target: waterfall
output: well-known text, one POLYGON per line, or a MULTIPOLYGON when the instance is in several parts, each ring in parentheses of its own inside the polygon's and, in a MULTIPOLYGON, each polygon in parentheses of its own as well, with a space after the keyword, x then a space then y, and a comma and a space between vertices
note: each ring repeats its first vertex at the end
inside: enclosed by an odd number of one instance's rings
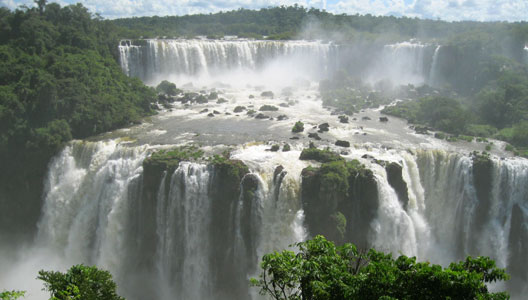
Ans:
POLYGON ((441 46, 442 45, 438 45, 435 49, 432 57, 432 61, 430 70, 428 78, 428 84, 432 86, 434 86, 436 84, 438 73, 437 75, 438 69, 438 58, 441 46))
POLYGON ((426 52, 428 45, 411 41, 385 45, 381 51, 377 60, 373 66, 369 66, 368 77, 370 81, 375 82, 382 80, 388 80, 394 84, 420 84, 424 82, 425 78, 424 73, 426 68, 425 67, 426 52))
POLYGON ((131 77, 138 77, 146 82, 152 82, 160 78, 168 78, 172 76, 221 76, 227 71, 247 70, 254 71, 260 70, 269 64, 278 61, 289 64, 294 68, 301 68, 314 76, 320 73, 326 73, 335 48, 333 45, 309 41, 271 41, 229 40, 145 40, 142 46, 133 45, 127 41, 123 41, 119 47, 121 66, 124 72, 131 77))
MULTIPOLYGON (((252 170, 242 178, 238 194, 227 194, 215 166, 197 162, 183 162, 172 172, 164 172, 157 178, 145 178, 142 165, 150 150, 148 146, 127 146, 113 141, 99 142, 73 141, 51 163, 46 182, 46 190, 37 239, 27 259, 33 268, 28 271, 21 260, 9 274, 23 273, 28 279, 39 269, 63 269, 78 263, 95 264, 112 272, 122 295, 130 299, 257 299, 256 291, 248 286, 248 278, 259 275, 258 261, 263 254, 282 249, 307 237, 300 199, 301 170, 311 163, 298 160, 299 151, 272 153, 259 146, 238 149, 233 156, 245 163, 252 170)), ((528 271, 523 267, 528 241, 528 161, 520 159, 493 160, 476 174, 472 157, 442 150, 387 151, 378 153, 380 159, 394 162, 402 166, 402 179, 407 184, 408 204, 404 205, 390 182, 385 167, 362 157, 365 151, 358 149, 349 154, 359 159, 372 170, 378 192, 377 211, 367 226, 369 243, 380 250, 401 253, 442 264, 462 259, 467 255, 487 255, 496 260, 499 267, 507 267, 514 277, 510 290, 521 295, 528 279, 528 271), (483 181, 477 175, 491 180, 490 186, 481 186, 483 181), (484 199, 481 190, 490 191, 484 199)), ((36 299, 41 286, 36 284, 35 290, 26 286, 20 287, 30 291, 30 299, 36 299)))

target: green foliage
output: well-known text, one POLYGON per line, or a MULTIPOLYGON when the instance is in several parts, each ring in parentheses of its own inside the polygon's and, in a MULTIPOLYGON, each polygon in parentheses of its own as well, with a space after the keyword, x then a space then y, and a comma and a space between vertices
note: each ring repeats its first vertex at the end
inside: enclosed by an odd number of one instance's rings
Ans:
POLYGON ((137 79, 128 78, 122 71, 117 61, 117 44, 119 40, 115 27, 90 13, 80 4, 61 7, 57 4, 38 0, 38 8, 23 7, 13 12, 2 7, 0 15, 0 35, 2 42, 0 46, 0 147, 0 163, 8 177, 2 183, 24 180, 29 176, 42 176, 48 162, 64 143, 74 138, 82 138, 138 122, 142 116, 152 114, 151 103, 155 101, 154 90, 145 86, 137 79))
POLYGON ((45 288, 50 294, 52 300, 65 300, 69 299, 90 300, 123 300, 125 299, 117 295, 116 289, 116 285, 113 281, 111 275, 108 271, 100 270, 94 266, 75 265, 69 269, 66 273, 51 271, 39 271, 39 276, 36 278, 44 281, 45 288))
POLYGON ((204 152, 200 149, 194 146, 184 146, 168 150, 160 150, 152 154, 143 161, 143 165, 146 169, 149 168, 154 168, 162 170, 173 171, 176 169, 181 161, 187 161, 198 160, 203 157, 204 152))
POLYGON ((175 96, 181 92, 182 91, 177 89, 175 84, 170 82, 166 80, 164 80, 156 87, 156 91, 159 93, 161 93, 170 96, 175 96))
POLYGON ((260 107, 259 111, 278 111, 279 109, 278 107, 271 105, 264 105, 260 107))
POLYGON ((489 293, 486 283, 510 279, 504 270, 496 268, 494 261, 486 257, 468 258, 464 261, 453 263, 447 268, 425 262, 417 262, 415 258, 402 255, 395 259, 390 255, 372 249, 367 252, 360 251, 353 245, 348 243, 341 246, 336 246, 322 236, 317 236, 313 239, 296 244, 299 250, 297 254, 291 251, 276 252, 264 255, 261 264, 262 272, 259 279, 251 279, 252 285, 258 287, 261 295, 269 295, 272 299, 291 300, 311 299, 315 300, 344 299, 509 299, 506 292, 489 293))
POLYGON ((315 148, 306 148, 302 150, 302 151, 299 158, 301 160, 314 160, 323 163, 331 162, 336 161, 344 161, 344 158, 343 158, 338 154, 328 149, 323 150, 315 148))
POLYGON ((24 291, 2 291, 4 292, 0 292, 0 300, 16 300, 22 297, 24 297, 26 292, 24 291))
POLYGON ((270 150, 270 151, 275 152, 277 152, 280 148, 281 147, 277 144, 273 144, 270 150))
POLYGON ((304 123, 300 121, 297 121, 292 128, 292 132, 294 133, 303 132, 304 130, 304 123))

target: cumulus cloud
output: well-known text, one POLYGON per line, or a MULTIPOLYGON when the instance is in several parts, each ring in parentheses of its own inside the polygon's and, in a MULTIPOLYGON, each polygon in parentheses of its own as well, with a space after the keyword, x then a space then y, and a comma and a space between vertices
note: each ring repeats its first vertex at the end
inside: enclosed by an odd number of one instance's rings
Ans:
MULTIPOLYGON (((255 9, 272 6, 297 4, 302 6, 319 8, 335 13, 385 15, 404 16, 435 19, 441 19, 449 21, 462 20, 493 21, 528 21, 528 0, 216 0, 212 1, 204 0, 84 0, 77 1, 73 0, 51 0, 62 5, 80 2, 94 12, 108 18, 114 18, 134 16, 149 16, 156 15, 160 16, 205 13, 232 10, 240 8, 255 9)), ((0 0, 0 5, 14 9, 21 5, 34 6, 33 0, 0 0)))

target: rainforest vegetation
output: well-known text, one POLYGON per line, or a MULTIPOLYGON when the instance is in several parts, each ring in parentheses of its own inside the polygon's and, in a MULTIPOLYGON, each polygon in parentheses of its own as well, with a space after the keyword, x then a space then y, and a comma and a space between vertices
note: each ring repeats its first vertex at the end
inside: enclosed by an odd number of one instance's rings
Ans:
POLYGON ((144 116, 152 114, 151 103, 156 100, 154 91, 135 78, 129 78, 122 72, 118 62, 118 32, 113 24, 92 14, 80 4, 61 7, 56 3, 45 4, 46 1, 39 1, 40 6, 36 8, 22 7, 14 11, 0 6, 0 163, 2 170, 0 177, 0 196, 7 199, 0 199, 0 226, 13 218, 20 218, 16 211, 24 211, 26 218, 38 214, 40 207, 28 199, 39 199, 46 167, 51 158, 61 147, 63 143, 75 138, 83 138, 137 122, 144 116), (22 209, 12 209, 16 207, 27 207, 22 209))

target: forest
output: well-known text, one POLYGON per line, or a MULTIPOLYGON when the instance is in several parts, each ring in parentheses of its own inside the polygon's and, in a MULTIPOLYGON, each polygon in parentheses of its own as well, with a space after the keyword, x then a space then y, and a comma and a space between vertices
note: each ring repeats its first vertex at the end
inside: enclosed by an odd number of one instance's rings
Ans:
MULTIPOLYGON (((40 196, 42 188, 28 189, 41 186, 48 162, 67 141, 86 137, 138 122, 143 117, 154 113, 150 104, 155 101, 155 92, 137 79, 126 77, 119 66, 117 48, 119 37, 115 25, 95 16, 80 4, 61 7, 56 3, 44 4, 37 8, 22 7, 14 11, 0 6, 0 129, 0 163, 2 170, 0 177, 0 195, 12 201, 1 201, 0 226, 12 219, 21 218, 14 207, 23 207, 22 211, 31 212, 25 217, 39 215, 39 206, 35 203, 40 196)), ((19 230, 32 230, 31 226, 19 230)))

